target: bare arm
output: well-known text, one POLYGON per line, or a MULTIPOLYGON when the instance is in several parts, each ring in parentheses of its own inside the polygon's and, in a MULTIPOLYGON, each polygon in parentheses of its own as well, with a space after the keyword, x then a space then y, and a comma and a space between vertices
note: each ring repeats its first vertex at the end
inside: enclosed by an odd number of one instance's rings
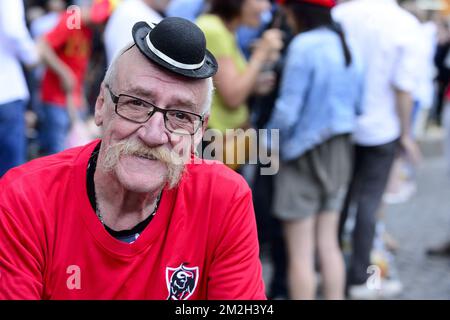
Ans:
POLYGON ((413 100, 411 94, 408 92, 397 89, 395 90, 397 110, 401 126, 401 136, 411 136, 411 120, 413 105, 413 100))
POLYGON ((400 143, 407 155, 412 161, 416 163, 420 162, 421 158, 421 153, 417 143, 413 140, 412 135, 411 124, 412 120, 413 99, 410 93, 399 89, 395 89, 396 100, 397 110, 401 127, 401 134, 400 143))
POLYGON ((72 71, 57 55, 51 46, 46 42, 44 38, 40 38, 37 43, 37 47, 44 62, 51 70, 57 74, 61 82, 61 84, 66 94, 66 104, 69 115, 73 122, 77 118, 75 108, 73 100, 73 93, 76 81, 75 77, 72 71))
POLYGON ((219 93, 226 105, 231 109, 235 109, 245 102, 248 97, 252 92, 258 76, 264 61, 255 59, 249 63, 244 73, 240 73, 232 59, 227 57, 217 59, 220 67, 215 77, 216 86, 219 93))
POLYGON ((254 90, 256 82, 265 63, 267 62, 274 51, 278 51, 282 48, 281 34, 279 30, 268 30, 263 36, 256 47, 250 59, 245 72, 241 73, 238 70, 236 65, 230 57, 222 57, 218 59, 219 69, 215 77, 216 86, 219 93, 227 106, 232 109, 238 108, 249 96, 254 90))
POLYGON ((63 87, 66 92, 72 92, 75 84, 75 78, 72 71, 57 55, 51 46, 50 47, 44 38, 40 38, 37 42, 37 46, 41 56, 45 64, 54 72, 58 75, 62 83, 63 87))

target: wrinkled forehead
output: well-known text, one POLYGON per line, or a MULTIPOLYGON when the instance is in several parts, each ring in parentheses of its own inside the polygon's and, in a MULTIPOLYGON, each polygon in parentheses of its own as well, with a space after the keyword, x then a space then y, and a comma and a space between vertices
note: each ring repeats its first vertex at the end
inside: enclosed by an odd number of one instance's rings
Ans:
POLYGON ((206 79, 192 79, 177 75, 157 65, 153 62, 149 60, 134 46, 121 55, 117 63, 117 68, 114 83, 115 90, 120 93, 125 92, 154 100, 168 100, 163 102, 171 103, 184 102, 185 105, 190 105, 194 107, 202 108, 206 99, 208 86, 206 79))

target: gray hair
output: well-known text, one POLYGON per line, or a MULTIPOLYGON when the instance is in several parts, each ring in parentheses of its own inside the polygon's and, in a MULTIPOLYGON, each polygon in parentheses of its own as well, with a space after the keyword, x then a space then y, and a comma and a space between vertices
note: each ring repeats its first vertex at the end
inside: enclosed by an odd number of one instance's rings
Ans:
MULTIPOLYGON (((117 67, 119 59, 123 54, 129 50, 134 46, 134 42, 130 42, 117 53, 114 57, 111 63, 107 69, 105 75, 103 82, 111 86, 113 82, 117 75, 117 67)), ((205 103, 202 109, 202 115, 209 115, 213 96, 214 90, 215 90, 212 77, 206 79, 208 87, 207 92, 205 103)))

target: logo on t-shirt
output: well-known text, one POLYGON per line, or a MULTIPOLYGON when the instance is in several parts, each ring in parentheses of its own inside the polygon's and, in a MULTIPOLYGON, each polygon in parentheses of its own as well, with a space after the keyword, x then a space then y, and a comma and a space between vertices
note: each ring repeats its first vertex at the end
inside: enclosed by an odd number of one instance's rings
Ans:
POLYGON ((166 267, 166 282, 169 294, 167 300, 186 300, 190 298, 195 290, 197 286, 199 275, 199 267, 185 267, 186 263, 182 263, 179 267, 175 268, 170 267, 166 267))

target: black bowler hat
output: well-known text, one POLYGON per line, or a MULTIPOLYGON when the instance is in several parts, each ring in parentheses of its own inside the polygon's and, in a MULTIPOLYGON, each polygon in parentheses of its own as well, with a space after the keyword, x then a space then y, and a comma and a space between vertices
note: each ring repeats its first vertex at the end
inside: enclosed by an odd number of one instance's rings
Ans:
POLYGON ((204 35, 198 26, 186 19, 175 17, 169 17, 164 19, 156 25, 150 25, 143 21, 137 23, 133 26, 132 33, 134 41, 139 49, 146 57, 159 65, 176 73, 187 77, 201 79, 213 76, 217 71, 218 65, 216 59, 206 48, 206 40, 204 35))

